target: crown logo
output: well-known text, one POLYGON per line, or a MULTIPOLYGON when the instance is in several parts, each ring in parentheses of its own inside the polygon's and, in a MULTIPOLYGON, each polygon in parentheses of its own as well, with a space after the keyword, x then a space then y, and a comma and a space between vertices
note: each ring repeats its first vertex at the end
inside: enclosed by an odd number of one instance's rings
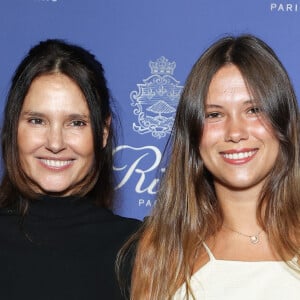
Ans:
POLYGON ((176 67, 176 63, 174 62, 170 62, 163 56, 154 61, 150 61, 149 64, 149 66, 153 75, 158 74, 166 74, 173 75, 174 70, 176 67))

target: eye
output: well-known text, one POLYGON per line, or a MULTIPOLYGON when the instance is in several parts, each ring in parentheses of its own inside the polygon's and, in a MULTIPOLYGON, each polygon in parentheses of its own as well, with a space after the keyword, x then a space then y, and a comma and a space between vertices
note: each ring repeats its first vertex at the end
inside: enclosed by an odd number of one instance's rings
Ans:
POLYGON ((44 124, 44 123, 43 119, 39 118, 31 118, 27 120, 29 121, 28 122, 34 125, 40 125, 44 124))
POLYGON ((71 122, 71 126, 76 127, 81 127, 86 126, 87 122, 80 120, 74 120, 71 122))
POLYGON ((223 115, 219 112, 208 112, 205 114, 205 118, 209 121, 218 121, 218 119, 220 119, 223 115))
POLYGON ((256 114, 254 115, 260 114, 262 110, 261 109, 260 107, 256 106, 249 108, 247 111, 248 114, 256 114))
POLYGON ((206 118, 217 118, 221 117, 221 114, 217 112, 211 112, 206 114, 206 118))

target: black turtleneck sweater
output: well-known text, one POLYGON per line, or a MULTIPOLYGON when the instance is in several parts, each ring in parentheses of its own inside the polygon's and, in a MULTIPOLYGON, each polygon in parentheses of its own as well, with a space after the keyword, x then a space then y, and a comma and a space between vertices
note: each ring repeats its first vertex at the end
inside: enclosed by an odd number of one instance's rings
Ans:
POLYGON ((0 300, 99 300, 103 299, 108 300, 121 299, 114 271, 114 265, 116 254, 124 242, 139 226, 139 221, 125 218, 114 215, 110 211, 96 206, 86 199, 77 199, 73 197, 57 198, 47 196, 32 203, 27 214, 22 221, 17 211, 10 209, 0 209, 0 300))

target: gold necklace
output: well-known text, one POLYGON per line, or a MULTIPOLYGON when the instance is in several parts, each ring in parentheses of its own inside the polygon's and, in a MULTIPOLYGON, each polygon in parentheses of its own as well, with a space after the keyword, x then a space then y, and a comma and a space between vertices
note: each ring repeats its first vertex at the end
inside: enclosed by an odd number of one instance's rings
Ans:
POLYGON ((235 230, 231 228, 224 224, 222 225, 227 229, 240 235, 246 237, 248 237, 250 241, 252 244, 256 244, 260 242, 260 240, 259 236, 262 232, 264 230, 262 230, 256 234, 252 235, 248 235, 235 230))

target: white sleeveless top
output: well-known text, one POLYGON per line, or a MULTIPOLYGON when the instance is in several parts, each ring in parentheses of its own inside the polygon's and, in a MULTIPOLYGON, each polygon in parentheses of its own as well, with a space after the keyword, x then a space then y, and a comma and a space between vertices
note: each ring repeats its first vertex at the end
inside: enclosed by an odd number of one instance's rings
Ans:
MULTIPOLYGON (((204 245, 209 255, 210 261, 197 271, 191 278, 191 287, 197 300, 300 300, 300 272, 299 274, 289 268, 284 262, 268 261, 251 262, 239 261, 220 260, 216 259, 208 247, 204 245)), ((172 300, 181 300, 186 299, 185 287, 183 284, 177 291, 172 300)))

